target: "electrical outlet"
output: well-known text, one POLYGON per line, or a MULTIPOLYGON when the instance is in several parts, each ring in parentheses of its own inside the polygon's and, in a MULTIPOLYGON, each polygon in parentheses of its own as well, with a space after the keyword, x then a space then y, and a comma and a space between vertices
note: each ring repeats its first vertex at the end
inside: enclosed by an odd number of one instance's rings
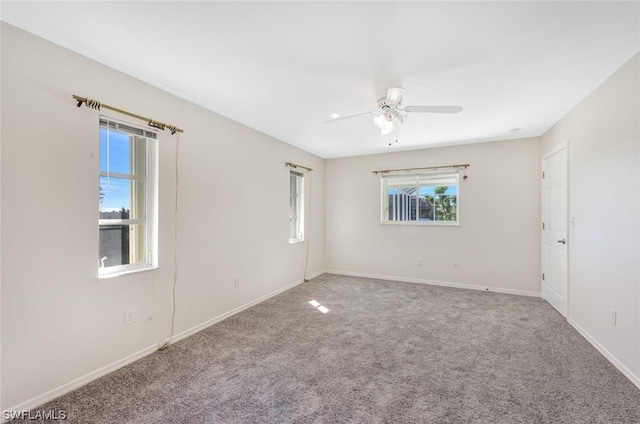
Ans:
POLYGON ((127 309, 125 312, 125 325, 129 325, 134 323, 135 321, 135 311, 132 309, 127 309))
POLYGON ((617 325, 617 312, 615 309, 611 309, 610 321, 613 326, 617 325))
POLYGON ((237 288, 240 286, 240 279, 236 277, 235 279, 234 277, 234 287, 237 288))
POLYGON ((422 257, 418 257, 417 260, 417 264, 419 265, 423 265, 423 259, 422 257))

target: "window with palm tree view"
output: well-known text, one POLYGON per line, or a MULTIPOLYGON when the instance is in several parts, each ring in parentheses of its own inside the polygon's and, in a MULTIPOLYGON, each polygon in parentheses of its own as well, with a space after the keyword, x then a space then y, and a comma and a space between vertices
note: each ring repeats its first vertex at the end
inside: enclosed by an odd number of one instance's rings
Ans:
POLYGON ((382 194, 382 223, 452 224, 458 224, 459 184, 459 172, 418 174, 386 175, 381 176, 382 194))

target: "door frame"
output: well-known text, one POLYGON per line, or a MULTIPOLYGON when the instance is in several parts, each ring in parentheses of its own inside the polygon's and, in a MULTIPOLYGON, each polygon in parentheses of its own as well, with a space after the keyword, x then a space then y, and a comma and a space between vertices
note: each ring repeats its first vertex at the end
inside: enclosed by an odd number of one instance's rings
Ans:
MULTIPOLYGON (((570 205, 569 201, 570 197, 569 193, 570 189, 569 161, 570 161, 569 141, 568 139, 541 155, 541 162, 541 223, 543 222, 545 201, 544 186, 545 182, 543 176, 545 160, 556 154, 566 148, 565 163, 565 168, 566 208, 566 214, 564 218, 566 225, 566 239, 567 239, 565 264, 566 274, 566 281, 564 305, 565 319, 569 318, 570 275, 569 259, 570 249, 571 246, 569 232, 572 227, 570 220, 570 205)), ((546 301, 544 294, 544 286, 545 282, 542 278, 542 275, 545 271, 543 263, 544 258, 545 240, 544 230, 541 225, 541 298, 546 301)))

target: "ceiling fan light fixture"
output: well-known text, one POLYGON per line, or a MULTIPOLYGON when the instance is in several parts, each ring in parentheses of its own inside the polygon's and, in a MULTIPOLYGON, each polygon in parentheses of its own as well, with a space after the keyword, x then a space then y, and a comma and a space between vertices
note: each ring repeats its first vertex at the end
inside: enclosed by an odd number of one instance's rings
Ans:
POLYGON ((384 135, 391 133, 395 128, 395 124, 393 116, 385 113, 381 113, 374 116, 373 121, 375 126, 381 130, 381 134, 384 135))

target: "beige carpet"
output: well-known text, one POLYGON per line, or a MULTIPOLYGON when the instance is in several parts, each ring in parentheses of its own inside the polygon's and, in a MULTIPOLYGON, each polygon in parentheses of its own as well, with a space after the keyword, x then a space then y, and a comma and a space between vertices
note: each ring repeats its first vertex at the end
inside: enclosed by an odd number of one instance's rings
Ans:
POLYGON ((325 274, 234 316, 176 344, 164 352, 155 353, 38 409, 63 409, 68 415, 66 422, 79 423, 640 423, 640 391, 604 358, 545 302, 537 298, 325 274), (308 303, 313 299, 329 310, 326 314, 308 303))

